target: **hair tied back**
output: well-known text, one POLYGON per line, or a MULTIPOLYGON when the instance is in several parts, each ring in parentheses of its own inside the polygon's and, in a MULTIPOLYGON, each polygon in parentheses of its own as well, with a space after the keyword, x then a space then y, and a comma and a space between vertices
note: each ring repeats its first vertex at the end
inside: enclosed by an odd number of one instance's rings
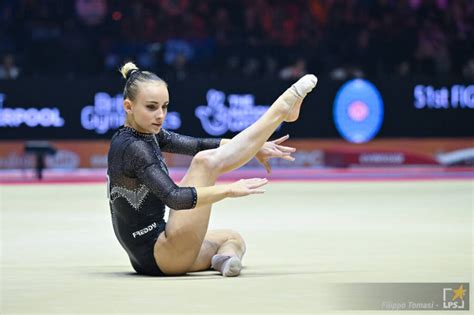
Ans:
POLYGON ((137 69, 132 69, 128 71, 126 76, 126 80, 130 79, 130 77, 134 74, 139 72, 141 70, 137 69))
POLYGON ((120 71, 124 79, 128 80, 132 74, 139 70, 137 66, 132 62, 127 62, 126 64, 121 67, 120 71))

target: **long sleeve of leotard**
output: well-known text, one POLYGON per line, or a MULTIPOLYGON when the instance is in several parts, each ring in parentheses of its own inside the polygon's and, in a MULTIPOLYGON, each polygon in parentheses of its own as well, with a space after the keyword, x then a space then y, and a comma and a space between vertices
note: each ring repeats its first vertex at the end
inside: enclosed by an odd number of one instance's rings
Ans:
POLYGON ((195 208, 197 201, 197 193, 195 187, 180 187, 173 182, 166 170, 165 162, 153 152, 153 147, 144 141, 132 141, 125 150, 123 158, 124 171, 130 175, 137 178, 165 204, 169 207, 176 210, 187 209, 195 208))
POLYGON ((212 149, 219 147, 221 139, 215 138, 197 138, 183 135, 163 129, 157 134, 157 139, 159 143, 160 147, 163 152, 167 152, 188 155, 194 155, 203 150, 212 149))

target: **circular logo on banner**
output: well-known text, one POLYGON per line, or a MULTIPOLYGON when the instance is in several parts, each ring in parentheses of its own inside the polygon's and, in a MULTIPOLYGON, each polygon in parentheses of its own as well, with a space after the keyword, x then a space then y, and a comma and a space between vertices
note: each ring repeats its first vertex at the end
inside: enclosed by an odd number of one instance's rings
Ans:
POLYGON ((374 85, 367 80, 359 79, 354 79, 344 84, 338 92, 335 99, 333 113, 336 127, 343 138, 350 142, 361 143, 371 140, 378 132, 382 124, 384 111, 382 98, 380 93, 374 85))

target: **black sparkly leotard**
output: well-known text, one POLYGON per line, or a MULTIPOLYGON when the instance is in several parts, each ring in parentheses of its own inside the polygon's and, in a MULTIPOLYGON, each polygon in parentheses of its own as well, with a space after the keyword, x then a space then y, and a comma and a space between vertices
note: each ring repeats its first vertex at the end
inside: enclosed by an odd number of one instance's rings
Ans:
POLYGON ((194 208, 197 202, 197 196, 195 187, 178 187, 169 176, 167 167, 161 152, 169 152, 190 155, 194 155, 199 151, 218 147, 221 139, 207 139, 195 138, 181 135, 162 129, 157 135, 140 133, 130 127, 121 127, 112 138, 108 156, 108 193, 113 226, 115 234, 122 246, 128 254, 133 267, 138 273, 150 275, 163 275, 156 263, 153 255, 154 245, 158 237, 165 229, 164 213, 166 205, 175 210, 189 209, 194 208))

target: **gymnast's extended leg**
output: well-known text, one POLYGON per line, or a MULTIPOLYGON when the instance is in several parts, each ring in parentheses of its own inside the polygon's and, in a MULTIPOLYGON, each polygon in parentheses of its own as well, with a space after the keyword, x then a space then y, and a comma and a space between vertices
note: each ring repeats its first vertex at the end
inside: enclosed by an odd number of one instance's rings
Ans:
MULTIPOLYGON (((308 75, 302 78, 283 93, 263 116, 252 125, 234 137, 226 144, 216 149, 199 152, 193 159, 190 167, 180 184, 182 186, 206 187, 214 185, 219 175, 237 168, 248 162, 258 151, 283 121, 295 121, 298 117, 301 103, 306 94, 312 90, 316 84, 317 80, 315 76, 308 75)), ((170 275, 183 274, 191 270, 200 252, 208 227, 211 205, 207 205, 188 210, 176 211, 171 209, 165 233, 161 234, 155 245, 155 259, 163 272, 170 275)))

